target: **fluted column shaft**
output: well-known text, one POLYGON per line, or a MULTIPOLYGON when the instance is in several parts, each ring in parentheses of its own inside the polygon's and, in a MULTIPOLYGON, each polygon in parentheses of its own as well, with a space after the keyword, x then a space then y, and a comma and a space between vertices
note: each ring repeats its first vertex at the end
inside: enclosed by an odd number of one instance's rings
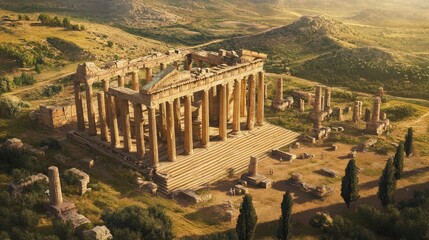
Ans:
POLYGON ((153 77, 153 72, 152 68, 147 67, 146 70, 146 82, 151 82, 153 77))
POLYGON ((259 72, 258 81, 258 95, 257 114, 257 124, 258 126, 262 126, 263 125, 264 117, 264 111, 265 91, 264 72, 259 72))
POLYGON ((204 90, 203 92, 202 101, 202 138, 201 140, 203 147, 208 147, 210 144, 210 135, 209 130, 210 132, 209 125, 209 92, 208 90, 204 90))
POLYGON ((89 128, 89 135, 92 136, 96 136, 97 134, 96 126, 95 115, 92 103, 92 86, 91 84, 87 84, 86 87, 86 93, 87 109, 89 128))
POLYGON ((135 91, 139 91, 139 79, 138 72, 136 71, 132 73, 132 77, 133 89, 135 91))
POLYGON ((157 136, 156 121, 156 112, 155 108, 148 108, 149 128, 149 144, 151 155, 151 167, 157 168, 159 165, 159 161, 158 142, 157 136))
POLYGON ((75 100, 77 119, 77 130, 80 131, 85 131, 85 123, 83 109, 83 102, 81 93, 80 88, 80 83, 78 82, 74 82, 74 88, 75 100))
POLYGON ((169 161, 174 161, 177 159, 176 154, 176 141, 175 134, 174 113, 174 103, 172 102, 167 102, 166 105, 166 111, 167 117, 166 115, 167 121, 167 139, 168 157, 169 161))
POLYGON ((253 130, 255 123, 255 106, 256 84, 254 74, 250 75, 248 80, 249 84, 248 104, 247 117, 247 129, 249 130, 253 130))
POLYGON ((121 100, 122 120, 123 126, 122 131, 123 129, 124 141, 124 150, 125 152, 129 152, 133 150, 132 146, 131 131, 130 122, 129 109, 129 105, 128 100, 122 99, 121 100))
POLYGON ((233 118, 233 133, 237 134, 238 133, 240 132, 240 124, 241 112, 240 108, 241 102, 241 95, 240 97, 241 91, 241 83, 239 80, 235 80, 234 83, 234 99, 233 118))
POLYGON ((175 128, 176 136, 179 137, 180 137, 182 127, 181 126, 181 111, 180 102, 180 98, 176 98, 178 99, 174 99, 174 104, 173 102, 174 108, 174 114, 175 120, 174 118, 175 128))
POLYGON ((220 88, 219 99, 219 106, 220 104, 219 111, 219 135, 221 140, 224 141, 227 139, 227 91, 227 87, 226 85, 222 85, 220 88))
POLYGON ((110 124, 111 124, 110 128, 111 144, 113 147, 118 148, 120 145, 119 132, 118 127, 118 123, 116 109, 116 100, 114 96, 110 95, 109 96, 109 103, 111 114, 111 120, 110 124))
POLYGON ((241 100, 240 111, 241 117, 245 117, 247 113, 247 104, 246 102, 247 98, 246 89, 247 87, 246 78, 245 78, 241 80, 241 100))
POLYGON ((136 140, 137 156, 139 160, 143 159, 145 154, 145 150, 144 133, 144 123, 142 109, 142 105, 140 104, 134 104, 134 120, 135 122, 136 140))
POLYGON ((109 141, 108 130, 107 128, 106 117, 104 92, 98 92, 97 95, 98 104, 99 118, 100 130, 101 134, 100 139, 104 141, 109 141))
POLYGON ((193 153, 193 140, 192 123, 191 96, 185 96, 185 122, 184 137, 185 141, 184 142, 185 150, 185 154, 189 155, 193 153))

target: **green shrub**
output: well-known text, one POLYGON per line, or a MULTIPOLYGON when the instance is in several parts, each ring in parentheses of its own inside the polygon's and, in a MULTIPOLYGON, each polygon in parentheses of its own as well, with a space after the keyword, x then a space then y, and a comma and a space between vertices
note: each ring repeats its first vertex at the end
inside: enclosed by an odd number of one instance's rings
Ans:
POLYGON ((333 218, 333 223, 323 230, 328 234, 321 239, 338 240, 348 239, 371 240, 376 240, 375 236, 372 232, 361 226, 355 224, 348 220, 338 216, 333 218))
POLYGON ((14 79, 13 81, 16 86, 22 86, 33 85, 36 81, 33 76, 25 73, 20 73, 22 74, 18 77, 14 77, 14 79))
POLYGON ((383 113, 384 111, 386 113, 388 118, 392 121, 399 121, 404 120, 411 117, 415 116, 417 114, 418 110, 414 107, 410 105, 399 105, 401 106, 396 106, 383 109, 383 113))
POLYGON ((21 110, 23 107, 24 103, 21 101, 16 100, 11 98, 0 98, 0 117, 6 119, 16 118, 18 114, 21 110))
POLYGON ((43 90, 42 96, 43 95, 45 97, 51 97, 57 95, 63 91, 64 89, 63 85, 47 85, 43 90))

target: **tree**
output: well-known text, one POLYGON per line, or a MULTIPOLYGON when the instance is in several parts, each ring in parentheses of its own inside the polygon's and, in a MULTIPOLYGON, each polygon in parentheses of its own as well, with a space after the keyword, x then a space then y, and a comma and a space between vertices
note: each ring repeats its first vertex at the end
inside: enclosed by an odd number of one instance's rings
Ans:
POLYGON ((381 178, 380 176, 379 184, 378 197, 380 200, 383 206, 385 207, 394 203, 394 195, 396 188, 395 169, 393 165, 392 158, 389 158, 384 169, 381 178))
POLYGON ((359 193, 358 184, 359 178, 358 180, 357 172, 356 161, 353 159, 349 161, 345 170, 345 175, 342 179, 341 191, 341 195, 345 202, 348 208, 350 207, 350 203, 359 199, 360 197, 359 193))
POLYGON ((64 28, 68 28, 68 30, 71 26, 70 20, 67 18, 63 18, 62 25, 64 28))
POLYGON ((252 199, 251 195, 247 194, 243 197, 243 201, 240 208, 240 213, 237 220, 236 230, 238 237, 239 240, 249 240, 253 239, 253 237, 256 227, 258 218, 257 217, 255 209, 253 205, 252 199))
POLYGON ((411 126, 409 129, 408 127, 408 132, 405 137, 405 142, 404 147, 406 156, 408 157, 412 154, 413 154, 414 149, 413 142, 413 129, 411 126))
POLYGON ((402 177, 404 164, 404 143, 402 142, 400 142, 397 148, 396 153, 394 157, 394 164, 393 162, 395 169, 395 178, 398 180, 402 177))
POLYGON ((281 216, 279 220, 279 223, 277 235, 277 239, 282 240, 287 240, 291 238, 292 228, 292 214, 293 200, 290 191, 288 191, 283 195, 283 200, 281 204, 281 212, 282 212, 281 216))

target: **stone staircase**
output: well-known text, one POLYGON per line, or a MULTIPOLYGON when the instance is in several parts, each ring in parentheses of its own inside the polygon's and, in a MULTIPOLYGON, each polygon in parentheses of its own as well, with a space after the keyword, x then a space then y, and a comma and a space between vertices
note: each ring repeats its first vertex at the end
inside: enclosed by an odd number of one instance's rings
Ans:
POLYGON ((190 156, 179 156, 176 162, 161 162, 161 165, 154 176, 155 183, 158 184, 158 190, 161 194, 168 195, 174 190, 183 189, 198 189, 209 183, 212 183, 226 177, 229 169, 233 170, 234 173, 239 173, 247 169, 249 164, 250 156, 256 156, 260 158, 266 157, 272 149, 281 147, 296 142, 300 134, 266 123, 261 127, 257 127, 251 131, 243 131, 239 136, 231 135, 230 134, 226 142, 211 142, 211 146, 207 149, 201 148, 194 149, 194 154, 190 156))

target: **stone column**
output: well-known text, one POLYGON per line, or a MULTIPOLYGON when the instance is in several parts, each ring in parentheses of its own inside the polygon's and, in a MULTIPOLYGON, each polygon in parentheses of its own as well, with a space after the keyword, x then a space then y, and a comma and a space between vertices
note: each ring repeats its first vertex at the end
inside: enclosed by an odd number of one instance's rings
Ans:
POLYGON ((135 126, 136 138, 137 156, 139 160, 143 160, 145 153, 144 133, 144 122, 143 118, 142 105, 138 103, 139 104, 134 104, 134 116, 135 126))
POLYGON ((353 108, 353 114, 352 118, 353 122, 357 123, 359 119, 359 113, 358 115, 359 107, 358 101, 355 101, 353 108))
POLYGON ((169 161, 175 161, 176 159, 176 141, 175 137, 174 110, 174 106, 173 102, 168 102, 166 103, 167 119, 167 139, 168 157, 169 161))
POLYGON ((221 141, 225 141, 227 138, 227 94, 226 89, 227 91, 227 87, 226 85, 222 85, 220 89, 219 98, 219 106, 220 104, 219 111, 219 134, 221 141))
POLYGON ((283 93, 283 78, 281 78, 277 80, 276 84, 276 88, 275 95, 276 93, 275 99, 276 101, 280 101, 279 102, 284 100, 283 93))
POLYGON ((264 91, 265 86, 264 79, 264 72, 259 72, 258 77, 258 96, 257 115, 257 124, 258 126, 262 126, 263 125, 264 117, 264 100, 265 102, 264 91))
POLYGON ((132 78, 133 88, 134 91, 139 91, 139 80, 138 71, 134 71, 132 74, 132 78))
POLYGON ((122 75, 118 76, 118 87, 124 87, 125 85, 125 75, 122 75))
POLYGON ((374 101, 372 117, 372 122, 377 123, 375 122, 379 122, 380 118, 381 99, 381 98, 377 96, 378 97, 374 97, 374 101))
POLYGON ((192 68, 192 56, 189 54, 186 59, 185 64, 185 70, 186 70, 190 71, 192 68))
POLYGON ((109 79, 104 79, 106 80, 102 80, 103 91, 104 93, 105 104, 106 122, 107 127, 110 128, 111 114, 110 108, 109 105, 109 99, 107 93, 110 87, 110 84, 109 79))
POLYGON ((152 68, 148 67, 146 67, 146 81, 147 83, 152 81, 153 73, 153 72, 152 68))
POLYGON ((247 96, 246 92, 247 84, 246 78, 245 78, 241 80, 241 100, 240 111, 241 117, 246 117, 247 113, 247 106, 246 99, 247 101, 247 96))
POLYGON ((50 205, 53 206, 57 206, 62 204, 63 203, 63 199, 62 194, 60 181, 59 172, 58 168, 56 166, 52 166, 48 168, 49 184, 49 193, 50 205))
POLYGON ((185 96, 185 121, 184 138, 185 154, 190 155, 193 153, 193 140, 192 121, 192 109, 191 100, 192 96, 185 96))
POLYGON ((380 98, 383 98, 384 94, 384 88, 382 87, 381 86, 378 90, 378 94, 380 98))
POLYGON ((130 122, 129 109, 129 105, 128 100, 124 99, 121 99, 122 119, 123 126, 124 144, 124 151, 127 152, 131 152, 133 148, 132 147, 131 131, 130 122))
POLYGON ((249 176, 254 177, 258 176, 258 161, 257 157, 253 156, 252 156, 250 160, 249 169, 249 173, 248 171, 249 176))
POLYGON ((180 98, 176 98, 178 99, 174 99, 174 115, 175 119, 174 119, 176 135, 179 137, 180 137, 181 133, 181 111, 180 102, 180 98))
POLYGON ((161 134, 161 140, 165 142, 167 138, 167 116, 166 103, 164 102, 159 105, 160 120, 161 134))
POLYGON ((338 121, 343 121, 343 115, 342 110, 339 106, 337 109, 338 113, 337 115, 338 117, 338 121))
POLYGON ((108 130, 107 128, 105 106, 105 101, 104 92, 98 92, 97 95, 98 104, 99 118, 100 127, 101 135, 101 140, 105 141, 109 141, 108 130))
POLYGON ((151 155, 151 167, 156 168, 159 166, 159 160, 158 143, 156 125, 156 112, 155 108, 150 108, 149 106, 148 110, 149 126, 149 144, 151 155))
POLYGON ((240 80, 235 80, 234 83, 234 100, 233 119, 233 132, 234 134, 238 134, 240 131, 240 123, 241 113, 240 109, 241 101, 241 95, 240 97, 241 91, 241 84, 240 80))
POLYGON ((207 90, 203 90, 202 99, 202 138, 201 140, 203 147, 207 148, 210 144, 210 139, 209 116, 209 91, 207 90))
POLYGON ((362 101, 358 101, 358 116, 362 116, 362 114, 363 102, 362 101))
POLYGON ((371 110, 368 108, 366 108, 365 111, 365 118, 364 118, 366 122, 370 122, 371 118, 371 110))
POLYGON ((165 69, 166 68, 166 64, 164 63, 160 63, 160 69, 161 71, 165 69))
POLYGON ((299 112, 304 112, 305 110, 305 100, 304 99, 300 99, 299 104, 299 112))
POLYGON ((329 110, 331 106, 331 88, 327 87, 325 89, 325 97, 324 99, 325 101, 324 106, 325 104, 325 109, 329 110))
POLYGON ((256 89, 255 78, 253 74, 251 75, 250 75, 248 80, 249 82, 249 91, 248 104, 247 125, 247 129, 249 130, 253 130, 255 123, 255 93, 256 89))
POLYGON ((316 93, 314 105, 314 112, 316 113, 320 113, 322 109, 321 110, 322 102, 322 94, 323 86, 320 85, 316 87, 316 93))
POLYGON ((211 123, 214 124, 218 123, 219 119, 219 97, 216 85, 209 90, 209 94, 210 98, 209 105, 210 111, 209 109, 210 119, 211 123))
POLYGON ((75 105, 76 105, 77 123, 77 130, 80 131, 85 131, 85 123, 83 109, 83 102, 80 89, 80 83, 76 81, 74 83, 75 105))
POLYGON ((111 114, 111 120, 110 124, 111 124, 110 128, 111 144, 113 147, 118 148, 119 148, 120 144, 119 133, 117 116, 116 109, 116 100, 114 96, 110 95, 109 98, 109 102, 111 114))
POLYGON ((86 88, 86 93, 87 109, 89 128, 89 135, 92 136, 96 136, 97 134, 96 126, 95 115, 93 108, 92 101, 92 85, 87 83, 86 88))

